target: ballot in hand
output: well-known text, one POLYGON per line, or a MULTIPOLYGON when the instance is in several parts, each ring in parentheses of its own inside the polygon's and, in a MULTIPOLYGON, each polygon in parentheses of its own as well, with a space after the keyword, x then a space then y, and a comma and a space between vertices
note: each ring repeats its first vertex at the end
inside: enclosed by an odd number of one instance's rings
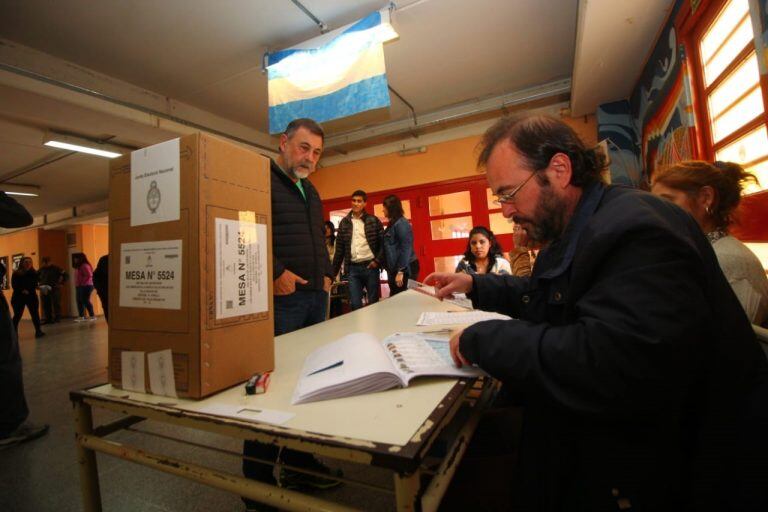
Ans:
POLYGON ((454 294, 461 293, 469 293, 472 289, 472 277, 464 273, 454 273, 437 272, 429 274, 425 279, 424 284, 435 287, 435 296, 441 300, 449 298, 454 294))

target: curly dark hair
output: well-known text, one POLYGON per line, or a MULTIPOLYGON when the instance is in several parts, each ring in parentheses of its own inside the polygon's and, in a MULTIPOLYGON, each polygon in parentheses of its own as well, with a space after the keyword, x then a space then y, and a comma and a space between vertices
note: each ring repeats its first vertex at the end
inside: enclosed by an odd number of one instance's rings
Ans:
MULTIPOLYGON (((516 115, 502 118, 486 131, 479 145, 478 168, 485 168, 494 148, 503 140, 509 141, 524 158, 531 169, 537 173, 548 167, 553 156, 558 153, 563 153, 569 157, 572 168, 571 185, 582 187, 600 181, 605 162, 604 156, 593 148, 586 148, 573 129, 560 120, 548 116, 536 115, 516 115)), ((537 179, 541 183, 547 183, 545 176, 539 172, 537 179)))
POLYGON ((683 161, 657 171, 652 178, 653 183, 660 183, 671 188, 683 191, 692 199, 703 186, 710 186, 715 192, 715 197, 712 205, 709 210, 709 215, 716 228, 726 230, 734 222, 736 209, 740 202, 742 189, 750 181, 758 183, 757 178, 743 169, 740 165, 730 162, 683 161))
POLYGON ((489 246, 490 244, 488 255, 489 260, 493 261, 498 256, 503 256, 503 250, 494 233, 484 226, 474 226, 469 234, 467 245, 464 255, 464 257, 469 263, 474 264, 475 260, 475 256, 471 250, 471 239, 476 234, 480 234, 489 240, 489 246))
POLYGON ((383 199, 383 206, 385 207, 389 221, 392 223, 400 218, 404 216, 404 213, 401 201, 396 195, 389 195, 383 199))

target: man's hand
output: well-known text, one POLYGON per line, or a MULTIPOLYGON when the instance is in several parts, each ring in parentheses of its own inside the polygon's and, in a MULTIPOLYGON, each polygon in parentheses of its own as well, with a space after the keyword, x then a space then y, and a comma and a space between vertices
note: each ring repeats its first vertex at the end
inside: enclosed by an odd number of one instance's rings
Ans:
POLYGON ((332 284, 332 280, 328 276, 324 276, 324 279, 323 290, 326 292, 330 291, 332 284))
POLYGON ((274 280, 274 295, 289 295, 296 292, 296 283, 303 284, 309 283, 304 279, 290 271, 286 269, 278 278, 274 280))
POLYGON ((435 287, 437 297, 441 300, 455 293, 467 293, 471 292, 473 283, 472 276, 464 273, 432 273, 425 278, 424 283, 435 287))
POLYGON ((377 260, 372 260, 367 266, 368 269, 375 269, 379 268, 379 264, 375 261, 377 260))
POLYGON ((471 363, 463 357, 459 350, 459 343, 462 332, 463 334, 463 329, 453 332, 449 342, 451 355, 457 368, 460 368, 465 365, 467 366, 471 366, 471 363))
POLYGON ((399 287, 403 286, 404 278, 404 272, 401 271, 396 274, 395 281, 398 287, 399 287))

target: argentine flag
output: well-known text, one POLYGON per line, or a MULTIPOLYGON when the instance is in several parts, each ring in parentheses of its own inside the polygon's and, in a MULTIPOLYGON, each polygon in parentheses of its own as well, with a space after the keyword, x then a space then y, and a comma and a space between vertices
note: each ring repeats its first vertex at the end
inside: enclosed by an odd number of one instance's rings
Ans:
POLYGON ((398 37, 389 21, 389 8, 372 13, 359 21, 313 39, 294 47, 267 55, 269 110, 269 131, 273 134, 282 133, 290 121, 297 118, 309 118, 322 122, 348 116, 365 111, 390 106, 390 101, 384 61, 383 42, 398 37))

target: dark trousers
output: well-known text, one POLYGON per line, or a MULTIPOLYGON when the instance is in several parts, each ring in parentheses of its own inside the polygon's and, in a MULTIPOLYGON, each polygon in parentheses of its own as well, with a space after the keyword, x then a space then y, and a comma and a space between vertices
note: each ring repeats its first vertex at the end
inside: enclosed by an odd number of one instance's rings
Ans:
POLYGON ((59 321, 61 317, 61 290, 59 286, 55 286, 46 294, 41 293, 41 297, 43 309, 43 320, 46 322, 50 322, 59 321))
MULTIPOLYGON (((302 290, 290 295, 274 297, 274 309, 275 337, 284 334, 324 321, 326 317, 328 293, 321 290, 302 290)), ((308 453, 285 449, 281 453, 277 446, 250 441, 244 441, 243 455, 276 462, 279 454, 284 463, 298 467, 305 466, 314 458, 308 453)), ((273 466, 244 459, 242 469, 245 477, 264 482, 274 484, 273 466)), ((246 507, 256 507, 256 502, 243 497, 246 507)))
POLYGON ((398 286, 396 282, 396 276, 397 272, 396 270, 388 271, 388 283, 390 291, 390 297, 395 295, 407 289, 407 285, 408 279, 417 279, 420 268, 418 260, 414 260, 409 266, 408 270, 404 273, 404 277, 402 286, 398 286))
POLYGON ((369 261, 364 263, 350 263, 348 267, 348 277, 350 302, 352 311, 362 307, 362 302, 363 290, 365 289, 368 299, 368 304, 372 304, 378 301, 380 294, 380 285, 379 281, 380 277, 380 272, 378 268, 374 269, 367 268, 369 261))
POLYGON ((76 298, 78 313, 79 317, 84 317, 84 313, 86 309, 90 317, 94 317, 94 310, 90 298, 92 292, 94 287, 91 285, 76 286, 76 298))
POLYGON ((25 306, 29 310, 35 329, 36 333, 41 331, 40 325, 39 308, 39 302, 36 293, 32 292, 25 294, 13 292, 11 303, 14 311, 13 322, 14 328, 18 333, 18 325, 22 317, 25 306))
POLYGON ((25 421, 28 415, 28 408, 25 398, 22 374, 22 365, 16 332, 13 326, 9 308, 4 295, 0 292, 0 437, 12 432, 25 421))
POLYGON ((108 303, 108 293, 106 290, 100 291, 97 288, 97 294, 102 304, 102 308, 104 313, 105 320, 109 321, 108 320, 108 312, 109 308, 108 303))

